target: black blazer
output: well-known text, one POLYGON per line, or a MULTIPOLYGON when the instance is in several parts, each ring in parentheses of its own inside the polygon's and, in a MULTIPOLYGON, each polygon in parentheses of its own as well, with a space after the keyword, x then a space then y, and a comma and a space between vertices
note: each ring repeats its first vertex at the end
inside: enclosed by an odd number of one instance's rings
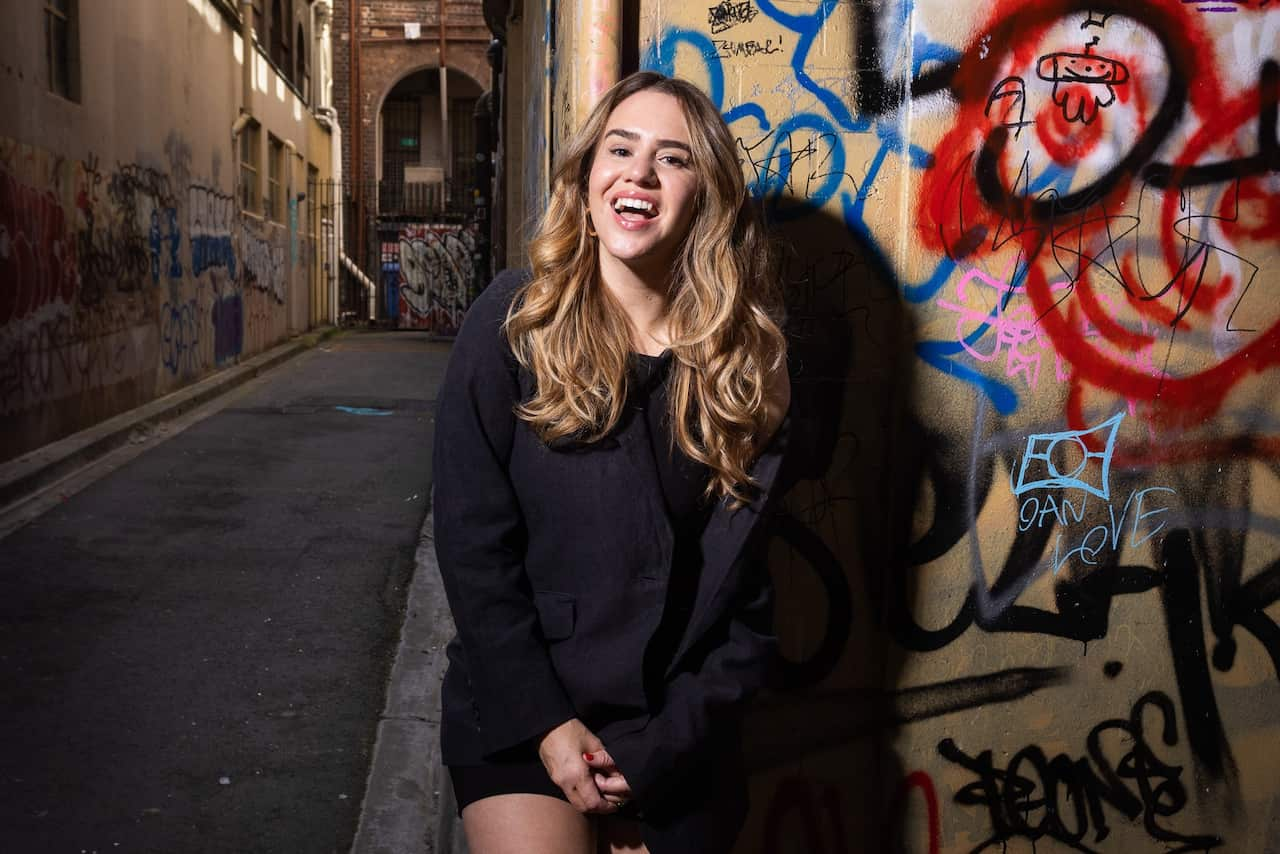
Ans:
POLYGON ((731 768, 742 705, 763 683, 776 643, 771 629, 772 589, 763 559, 752 559, 786 445, 789 417, 751 468, 762 489, 756 501, 734 513, 723 500, 714 508, 701 539, 702 578, 687 628, 658 697, 647 695, 642 674, 645 651, 663 616, 674 542, 643 417, 626 417, 608 438, 588 445, 551 449, 513 413, 513 405, 533 394, 533 377, 517 364, 500 327, 523 273, 501 273, 473 304, 456 339, 438 404, 434 451, 434 538, 441 572, 457 628, 443 690, 442 753, 445 764, 471 764, 525 743, 575 716, 599 736, 629 782, 646 822, 646 842, 654 853, 728 850, 745 812, 745 791, 740 779, 719 788, 707 774, 731 768))

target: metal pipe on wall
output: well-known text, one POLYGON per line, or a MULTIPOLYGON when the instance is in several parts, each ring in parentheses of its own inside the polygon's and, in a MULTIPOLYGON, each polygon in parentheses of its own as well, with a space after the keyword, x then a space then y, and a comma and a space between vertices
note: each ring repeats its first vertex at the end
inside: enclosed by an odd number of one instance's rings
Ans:
POLYGON ((355 206, 356 251, 362 256, 365 249, 365 207, 363 195, 363 173, 362 166, 364 126, 363 122, 364 106, 360 100, 359 49, 360 41, 355 0, 350 0, 348 25, 349 39, 349 107, 351 167, 350 178, 355 206))
POLYGON ((254 70, 254 65, 256 58, 256 52, 254 48, 253 23, 253 9, 252 0, 241 0, 240 4, 241 24, 241 32, 243 43, 242 83, 242 102, 241 109, 244 114, 252 116, 252 109, 254 70))
MULTIPOLYGON (((446 26, 447 0, 438 0, 439 71, 439 78, 441 126, 441 162, 443 166, 442 172, 446 177, 446 181, 442 186, 442 190, 452 185, 452 161, 449 150, 450 144, 447 73, 447 45, 446 26)), ((442 191, 440 195, 440 211, 444 210, 448 193, 442 191)))
POLYGON ((574 37, 584 61, 582 65, 582 77, 575 93, 572 113, 574 117, 573 131, 582 124, 591 110, 603 94, 620 79, 621 63, 620 33, 621 29, 622 0, 580 0, 581 14, 575 16, 577 25, 574 37))

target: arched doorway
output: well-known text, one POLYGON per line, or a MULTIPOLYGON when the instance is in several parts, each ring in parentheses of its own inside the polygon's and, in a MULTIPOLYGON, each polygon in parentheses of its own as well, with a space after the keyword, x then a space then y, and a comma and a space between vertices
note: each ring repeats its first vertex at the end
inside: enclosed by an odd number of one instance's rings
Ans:
POLYGON ((441 75, 439 67, 418 69, 405 75, 388 90, 379 112, 377 154, 378 199, 377 208, 379 218, 438 219, 460 219, 469 216, 474 207, 475 159, 474 106, 484 90, 477 81, 455 68, 444 70, 445 109, 441 111, 441 75))

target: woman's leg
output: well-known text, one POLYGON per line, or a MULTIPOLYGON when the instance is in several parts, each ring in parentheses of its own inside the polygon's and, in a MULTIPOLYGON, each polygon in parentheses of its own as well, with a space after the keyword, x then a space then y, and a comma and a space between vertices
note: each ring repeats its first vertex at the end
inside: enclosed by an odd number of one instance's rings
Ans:
POLYGON ((598 840, 596 850, 597 854, 650 854, 643 841, 640 823, 636 820, 617 816, 603 816, 598 821, 597 828, 598 840))
POLYGON ((595 830, 592 821, 565 801, 550 796, 533 794, 505 794, 482 798, 463 808, 462 818, 470 854, 592 854, 595 850, 595 830))

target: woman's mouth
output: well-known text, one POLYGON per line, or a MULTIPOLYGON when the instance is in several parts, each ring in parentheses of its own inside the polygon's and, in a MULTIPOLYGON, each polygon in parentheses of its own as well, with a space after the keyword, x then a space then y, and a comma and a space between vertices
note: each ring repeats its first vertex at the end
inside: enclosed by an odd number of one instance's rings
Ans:
POLYGON ((658 213, 655 205, 649 200, 631 197, 618 197, 613 200, 611 207, 615 215, 615 219, 625 228, 633 228, 642 227, 655 217, 658 213))

